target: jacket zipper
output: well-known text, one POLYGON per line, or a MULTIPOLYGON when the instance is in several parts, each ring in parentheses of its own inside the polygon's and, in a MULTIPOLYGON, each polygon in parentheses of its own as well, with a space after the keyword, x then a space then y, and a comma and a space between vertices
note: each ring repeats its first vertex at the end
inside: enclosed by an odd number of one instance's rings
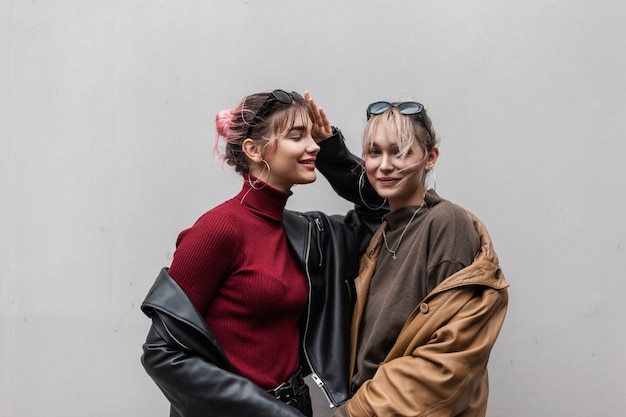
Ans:
MULTIPOLYGON (((324 383, 316 373, 309 358, 306 346, 306 341, 308 336, 309 323, 310 319, 311 299, 312 298, 311 291, 312 283, 308 266, 310 251, 312 236, 312 225, 309 220, 307 230, 308 228, 306 247, 304 260, 305 268, 305 272, 309 288, 307 314, 303 339, 305 343, 303 343, 303 352, 308 365, 311 370, 311 377, 321 390, 331 408, 335 407, 327 391, 324 383)), ((318 235, 319 238, 319 232, 324 231, 317 217, 314 221, 317 227, 318 235)), ((320 244, 318 238, 318 247, 320 244)))
POLYGON ((320 257, 319 266, 321 266, 323 262, 323 253, 321 245, 321 234, 324 230, 324 229, 321 223, 320 218, 317 217, 313 219, 317 227, 317 242, 318 252, 320 257))

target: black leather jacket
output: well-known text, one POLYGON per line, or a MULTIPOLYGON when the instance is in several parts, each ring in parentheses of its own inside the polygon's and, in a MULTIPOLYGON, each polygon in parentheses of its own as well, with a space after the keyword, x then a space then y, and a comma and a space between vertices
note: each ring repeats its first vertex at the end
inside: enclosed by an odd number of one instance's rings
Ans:
MULTIPOLYGON (((359 191, 360 161, 347 150, 341 132, 322 142, 316 165, 339 195, 355 203, 355 208, 343 216, 329 216, 320 212, 301 213, 285 210, 284 225, 288 241, 309 282, 309 302, 302 320, 302 365, 324 392, 330 404, 336 406, 346 401, 348 393, 349 330, 354 301, 353 280, 357 275, 360 256, 364 252, 386 209, 376 210, 366 206, 378 207, 381 200, 367 183, 365 188, 359 191), (364 198, 368 205, 360 204, 364 198)), ((195 417, 218 416, 303 416, 296 409, 278 401, 249 380, 236 374, 206 322, 182 290, 163 268, 141 306, 144 313, 152 318, 152 324, 143 348, 142 364, 171 403, 171 416, 195 417)))

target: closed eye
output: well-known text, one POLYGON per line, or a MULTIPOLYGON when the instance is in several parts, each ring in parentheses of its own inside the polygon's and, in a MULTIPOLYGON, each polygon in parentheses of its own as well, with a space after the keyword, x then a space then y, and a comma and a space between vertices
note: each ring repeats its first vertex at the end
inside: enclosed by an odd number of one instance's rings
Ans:
POLYGON ((307 133, 307 128, 308 127, 304 126, 297 125, 292 127, 290 131, 286 134, 287 139, 295 141, 299 141, 305 137, 307 133))

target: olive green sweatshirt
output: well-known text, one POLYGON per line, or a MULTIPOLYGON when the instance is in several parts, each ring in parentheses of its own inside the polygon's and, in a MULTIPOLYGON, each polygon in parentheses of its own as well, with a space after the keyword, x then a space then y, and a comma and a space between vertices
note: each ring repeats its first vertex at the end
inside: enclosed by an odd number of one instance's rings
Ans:
POLYGON ((353 392, 357 390, 365 381, 372 378, 379 365, 385 358, 395 341, 409 315, 422 300, 428 294, 443 280, 472 263, 480 248, 479 237, 470 219, 462 208, 438 196, 434 191, 430 190, 426 196, 425 205, 420 208, 418 206, 406 207, 389 213, 383 218, 386 225, 386 242, 382 248, 368 294, 365 308, 359 331, 355 371, 352 378, 353 392), (396 259, 392 259, 394 250, 396 259))

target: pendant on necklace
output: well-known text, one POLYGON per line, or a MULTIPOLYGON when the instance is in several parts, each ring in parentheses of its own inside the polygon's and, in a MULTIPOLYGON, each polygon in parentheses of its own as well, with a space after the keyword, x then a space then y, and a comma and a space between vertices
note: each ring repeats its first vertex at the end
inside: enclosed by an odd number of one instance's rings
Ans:
POLYGON ((396 253, 409 226, 417 214, 425 205, 425 203, 417 208, 413 213, 411 217, 404 228, 399 238, 398 242, 393 250, 389 247, 386 236, 385 229, 383 229, 383 237, 385 248, 392 256, 392 260, 393 258, 394 262, 397 258, 396 253))

